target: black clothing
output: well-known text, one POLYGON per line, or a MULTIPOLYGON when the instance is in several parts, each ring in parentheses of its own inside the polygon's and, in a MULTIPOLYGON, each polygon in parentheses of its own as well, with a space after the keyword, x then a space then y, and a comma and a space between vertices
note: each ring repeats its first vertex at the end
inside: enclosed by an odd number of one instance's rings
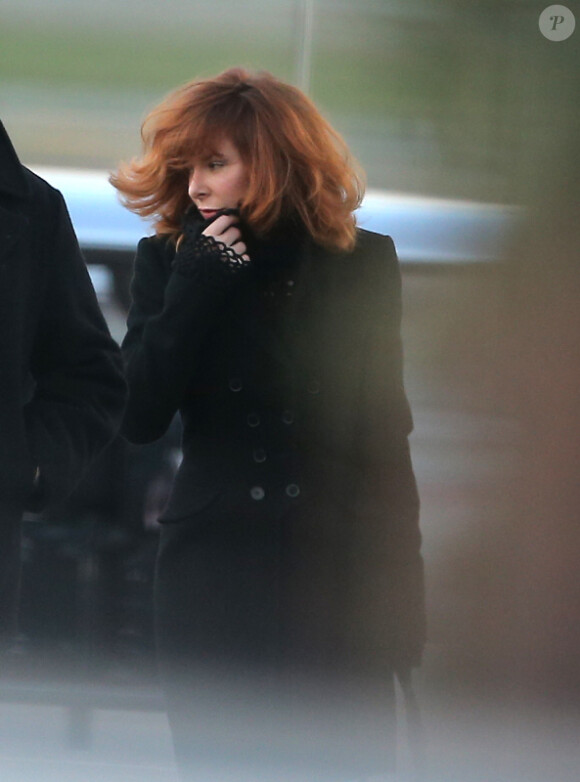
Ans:
MULTIPOLYGON (((330 252, 314 245, 304 234, 284 232, 267 242, 248 236, 249 267, 219 283, 219 275, 206 274, 206 257, 184 269, 171 242, 162 238, 143 239, 139 246, 132 289, 133 301, 124 345, 131 391, 124 431, 130 439, 143 442, 160 437, 178 409, 183 422, 183 458, 168 505, 164 512, 157 572, 156 615, 160 656, 166 679, 176 749, 193 746, 183 725, 196 723, 200 681, 261 682, 254 687, 278 705, 279 733, 288 737, 286 699, 290 681, 327 682, 326 692, 337 701, 336 713, 362 720, 360 694, 376 676, 382 696, 376 712, 388 716, 394 667, 418 666, 424 641, 423 587, 417 497, 407 438, 413 424, 403 388, 400 339, 400 276, 391 239, 360 230, 352 253, 330 252)), ((379 753, 355 748, 349 731, 350 776, 374 758, 376 772, 386 765, 383 739, 379 753)), ((332 753, 328 742, 313 751, 313 767, 331 764, 340 754, 335 735, 332 753)), ((243 744, 248 757, 266 743, 266 720, 243 744)), ((238 727, 224 728, 215 755, 234 751, 238 727)), ((232 697, 249 708, 249 693, 232 697)), ((232 718, 232 702, 225 696, 225 712, 232 718)))
POLYGON ((92 460, 116 434, 122 416, 126 393, 120 352, 109 333, 101 313, 61 194, 21 165, 0 122, 0 529, 0 624, 5 629, 12 621, 19 560, 20 522, 24 508, 36 511, 62 500, 73 489, 92 460))

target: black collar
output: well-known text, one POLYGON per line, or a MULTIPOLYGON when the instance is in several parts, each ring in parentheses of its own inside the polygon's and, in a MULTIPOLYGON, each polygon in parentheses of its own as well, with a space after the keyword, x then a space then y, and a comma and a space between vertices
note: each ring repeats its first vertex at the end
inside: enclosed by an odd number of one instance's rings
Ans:
POLYGON ((0 191, 19 198, 25 198, 28 194, 28 187, 23 168, 16 153, 8 135, 1 121, 0 122, 0 191))

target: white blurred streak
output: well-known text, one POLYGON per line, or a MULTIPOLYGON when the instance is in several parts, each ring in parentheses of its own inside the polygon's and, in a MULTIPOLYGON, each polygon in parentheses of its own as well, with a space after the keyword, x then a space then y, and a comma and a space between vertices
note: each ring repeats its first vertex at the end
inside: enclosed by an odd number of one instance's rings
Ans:
POLYGON ((296 67, 296 84, 301 90, 307 94, 310 92, 310 87, 312 63, 312 55, 314 24, 314 0, 295 0, 296 4, 297 28, 296 40, 297 44, 296 67))

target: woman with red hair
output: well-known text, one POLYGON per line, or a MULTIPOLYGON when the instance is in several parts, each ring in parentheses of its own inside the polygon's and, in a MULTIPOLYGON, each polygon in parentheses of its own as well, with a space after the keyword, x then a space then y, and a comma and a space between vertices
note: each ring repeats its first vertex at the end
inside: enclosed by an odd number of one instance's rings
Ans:
POLYGON ((416 487, 407 444, 412 422, 403 386, 400 335, 400 276, 392 239, 357 229, 354 213, 362 198, 362 181, 344 143, 304 94, 270 75, 230 69, 215 78, 192 81, 168 96, 144 121, 142 157, 122 166, 110 179, 130 209, 154 221, 155 235, 141 240, 136 257, 127 334, 123 344, 131 393, 123 430, 129 440, 142 444, 161 437, 178 411, 183 425, 182 462, 162 517, 156 576, 155 610, 158 651, 177 759, 185 780, 347 780, 381 773, 392 768, 393 675, 419 665, 424 639, 423 583, 416 487))

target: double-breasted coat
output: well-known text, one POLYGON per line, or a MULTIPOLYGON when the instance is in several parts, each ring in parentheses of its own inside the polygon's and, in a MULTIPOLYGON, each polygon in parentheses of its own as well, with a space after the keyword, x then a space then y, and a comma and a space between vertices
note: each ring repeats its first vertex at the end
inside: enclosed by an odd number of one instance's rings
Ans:
POLYGON ((156 591, 158 642, 162 660, 179 661, 182 673, 200 663, 227 662, 248 671, 275 658, 309 670, 338 668, 386 672, 419 665, 424 639, 423 577, 418 522, 418 498, 407 442, 413 423, 404 390, 400 330, 402 285, 392 239, 360 229, 353 252, 330 252, 291 230, 262 243, 242 230, 252 262, 246 274, 214 275, 205 258, 187 268, 169 238, 152 237, 141 240, 136 257, 127 334, 123 343, 130 391, 123 432, 136 443, 160 437, 178 410, 183 422, 183 457, 168 505, 163 513, 156 591))
POLYGON ((20 164, 4 128, 0 122, 0 625, 5 629, 12 627, 18 576, 20 522, 24 509, 39 510, 61 500, 71 491, 98 452, 112 439, 119 427, 126 398, 126 390, 120 350, 111 337, 101 313, 61 194, 20 164))

